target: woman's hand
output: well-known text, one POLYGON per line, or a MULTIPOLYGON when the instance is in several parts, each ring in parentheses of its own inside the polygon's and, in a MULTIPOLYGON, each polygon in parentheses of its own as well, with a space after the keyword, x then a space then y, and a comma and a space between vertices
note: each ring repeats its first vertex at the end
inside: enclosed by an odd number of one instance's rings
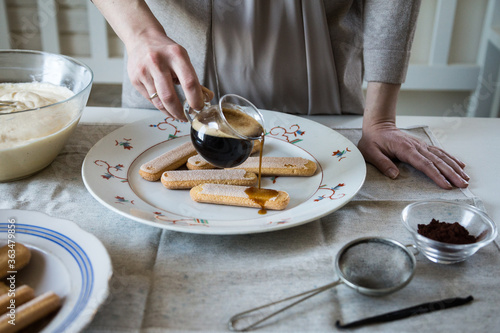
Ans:
MULTIPOLYGON (((182 104, 178 97, 174 88, 174 84, 180 84, 190 106, 195 109, 201 109, 204 105, 204 93, 186 50, 167 36, 163 28, 152 13, 144 0, 93 0, 94 3, 126 46, 128 57, 127 67, 129 76, 133 85, 145 98, 150 100, 156 108, 177 119, 185 120, 182 104)), ((209 98, 213 99, 213 93, 205 91, 209 98)))
POLYGON ((397 178, 399 171, 393 160, 398 160, 409 164, 424 173, 443 189, 450 189, 454 186, 464 188, 468 186, 469 177, 463 170, 465 164, 438 147, 429 145, 414 137, 399 130, 395 125, 397 96, 399 92, 400 85, 373 82, 369 82, 367 91, 365 112, 363 120, 363 134, 358 146, 366 161, 376 167, 384 174, 393 179, 397 178))
POLYGON ((363 135, 358 146, 366 161, 376 167, 384 174, 393 179, 397 178, 399 171, 393 160, 398 160, 409 164, 426 174, 430 178, 439 186, 445 189, 451 189, 453 185, 457 187, 464 188, 468 186, 469 177, 463 170, 465 164, 440 148, 429 145, 414 137, 401 131, 392 123, 382 123, 372 126, 363 128, 363 135))
POLYGON ((201 109, 204 104, 204 100, 202 88, 186 51, 183 47, 173 41, 164 34, 147 33, 127 45, 128 59, 127 67, 129 76, 133 85, 143 96, 151 101, 156 108, 177 119, 186 120, 182 105, 174 88, 174 84, 180 84, 190 106, 196 109, 201 109), (156 93, 156 97, 150 98, 156 93))

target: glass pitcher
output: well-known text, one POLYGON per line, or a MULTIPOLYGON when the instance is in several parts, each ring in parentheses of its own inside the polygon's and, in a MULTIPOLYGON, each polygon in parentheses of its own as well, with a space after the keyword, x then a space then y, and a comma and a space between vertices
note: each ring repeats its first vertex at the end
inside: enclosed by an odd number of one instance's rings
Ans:
POLYGON ((186 101, 184 104, 184 112, 191 125, 191 139, 194 146, 197 151, 205 160, 218 167, 227 168, 238 166, 246 160, 251 153, 255 140, 261 140, 264 134, 264 123, 263 116, 253 104, 244 98, 233 94, 227 94, 222 97, 217 105, 212 105, 206 101, 204 108, 199 111, 192 109, 186 101))

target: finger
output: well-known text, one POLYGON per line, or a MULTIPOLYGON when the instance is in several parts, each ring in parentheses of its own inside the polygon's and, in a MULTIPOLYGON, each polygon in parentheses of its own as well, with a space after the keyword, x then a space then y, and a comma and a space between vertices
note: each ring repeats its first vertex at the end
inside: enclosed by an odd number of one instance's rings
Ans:
POLYGON ((143 97, 147 99, 159 110, 165 113, 166 115, 171 116, 165 108, 159 97, 159 95, 156 90, 155 85, 153 79, 148 75, 144 75, 139 82, 134 84, 135 88, 140 92, 143 97))
POLYGON ((133 85, 136 89, 144 98, 148 100, 158 109, 166 113, 165 109, 158 97, 154 97, 154 94, 157 93, 156 91, 154 82, 152 78, 146 70, 141 70, 136 76, 131 75, 131 81, 133 85))
POLYGON ((171 73, 161 73, 157 71, 153 71, 152 74, 154 79, 156 91, 158 95, 158 100, 161 105, 162 103, 162 109, 166 110, 170 115, 177 119, 185 121, 186 119, 183 110, 182 105, 176 92, 174 86, 174 84, 171 73))
POLYGON ((214 97, 214 92, 211 91, 211 90, 204 86, 201 86, 204 97, 206 102, 210 102, 214 97))
POLYGON ((149 84, 145 79, 141 79, 141 80, 132 81, 132 83, 135 89, 146 99, 151 100, 150 97, 155 91, 154 90, 154 84, 149 84), (147 87, 149 87, 149 91, 148 89, 147 87), (148 92, 151 91, 151 93, 148 92))
MULTIPOLYGON (((134 87, 145 99, 152 100, 150 97, 156 92, 154 86, 152 78, 149 74, 148 70, 143 66, 135 66, 137 67, 128 68, 129 75, 131 82, 134 87)), ((127 65, 130 66, 130 61, 127 65)))
POLYGON ((428 147, 424 147, 419 150, 420 153, 434 164, 434 165, 441 173, 443 175, 454 185, 460 188, 464 188, 468 186, 468 182, 460 175, 456 172, 452 166, 451 166, 444 160, 429 150, 428 147))
POLYGON ((460 174, 463 179, 469 180, 470 178, 465 172, 463 169, 465 167, 465 163, 456 158, 440 148, 435 146, 430 146, 429 145, 428 150, 437 156, 442 159, 449 165, 459 174, 460 174))
POLYGON ((173 70, 184 92, 184 94, 188 103, 193 109, 198 110, 202 109, 205 102, 204 95, 201 84, 200 84, 194 68, 191 63, 186 52, 185 56, 173 62, 173 70))
POLYGON ((386 176, 392 179, 396 179, 399 174, 399 170, 395 164, 385 155, 381 151, 377 149, 370 149, 365 152, 365 160, 369 163, 373 165, 379 170, 386 176))
POLYGON ((161 100, 160 94, 156 91, 155 92, 156 88, 153 84, 152 88, 148 88, 147 90, 152 92, 150 95, 148 92, 149 96, 150 97, 147 97, 150 101, 157 109, 161 111, 166 115, 171 117, 175 116, 167 110, 161 100))
POLYGON ((451 159, 455 161, 462 169, 466 167, 466 164, 462 161, 455 157, 451 155, 442 149, 438 147, 434 146, 430 146, 442 152, 446 155, 451 159))
POLYGON ((404 155, 399 153, 398 159, 411 165, 418 170, 424 173, 431 179, 439 186, 444 189, 452 189, 453 187, 446 178, 434 164, 431 160, 421 154, 417 149, 413 148, 406 151, 404 155))
POLYGON ((465 164, 442 149, 435 146, 430 146, 429 145, 428 150, 440 158, 451 167, 453 168, 455 172, 459 174, 462 178, 468 181, 470 178, 465 172, 463 169, 465 166, 465 164))

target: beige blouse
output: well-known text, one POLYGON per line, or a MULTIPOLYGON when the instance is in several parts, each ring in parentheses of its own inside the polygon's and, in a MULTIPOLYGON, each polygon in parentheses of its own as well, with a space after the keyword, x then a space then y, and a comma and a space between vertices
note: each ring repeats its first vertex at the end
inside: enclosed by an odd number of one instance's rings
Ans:
POLYGON ((229 93, 237 94, 246 98, 260 108, 299 114, 332 113, 340 114, 340 108, 337 76, 323 3, 318 1, 272 1, 246 0, 228 10, 222 6, 214 6, 212 14, 212 40, 214 61, 207 61, 209 87, 220 96, 229 93), (218 86, 215 79, 217 70, 218 86))
MULTIPOLYGON (((201 82, 222 94, 231 92, 247 97, 261 108, 301 114, 362 114, 364 107, 362 87, 363 80, 399 84, 405 80, 420 0, 247 0, 146 0, 153 13, 164 27, 167 34, 186 49, 201 82), (219 90, 215 81, 216 72, 219 78, 219 90), (215 54, 210 50, 215 46, 215 54)), ((153 108, 152 104, 132 87, 125 67, 122 102, 123 107, 153 108)), ((178 87, 178 95, 184 100, 182 90, 178 87)))

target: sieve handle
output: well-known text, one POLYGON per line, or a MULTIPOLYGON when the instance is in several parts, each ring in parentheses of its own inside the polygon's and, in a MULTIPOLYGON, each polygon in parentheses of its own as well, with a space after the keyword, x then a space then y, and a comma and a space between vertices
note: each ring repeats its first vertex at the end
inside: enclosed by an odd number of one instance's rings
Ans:
POLYGON ((412 252, 414 256, 418 255, 420 252, 417 246, 413 244, 406 244, 408 245, 404 245, 406 246, 404 247, 411 248, 412 252))
POLYGON ((343 283, 340 279, 332 283, 307 291, 270 303, 261 306, 239 313, 235 315, 229 319, 229 329, 232 331, 241 332, 250 330, 254 328, 259 324, 276 315, 292 307, 297 304, 302 302, 322 292, 332 288, 343 283), (284 302, 292 300, 298 298, 300 298, 294 302, 275 311, 261 319, 258 320, 245 327, 241 328, 236 328, 235 326, 238 321, 251 316, 258 311, 272 306, 284 302))

